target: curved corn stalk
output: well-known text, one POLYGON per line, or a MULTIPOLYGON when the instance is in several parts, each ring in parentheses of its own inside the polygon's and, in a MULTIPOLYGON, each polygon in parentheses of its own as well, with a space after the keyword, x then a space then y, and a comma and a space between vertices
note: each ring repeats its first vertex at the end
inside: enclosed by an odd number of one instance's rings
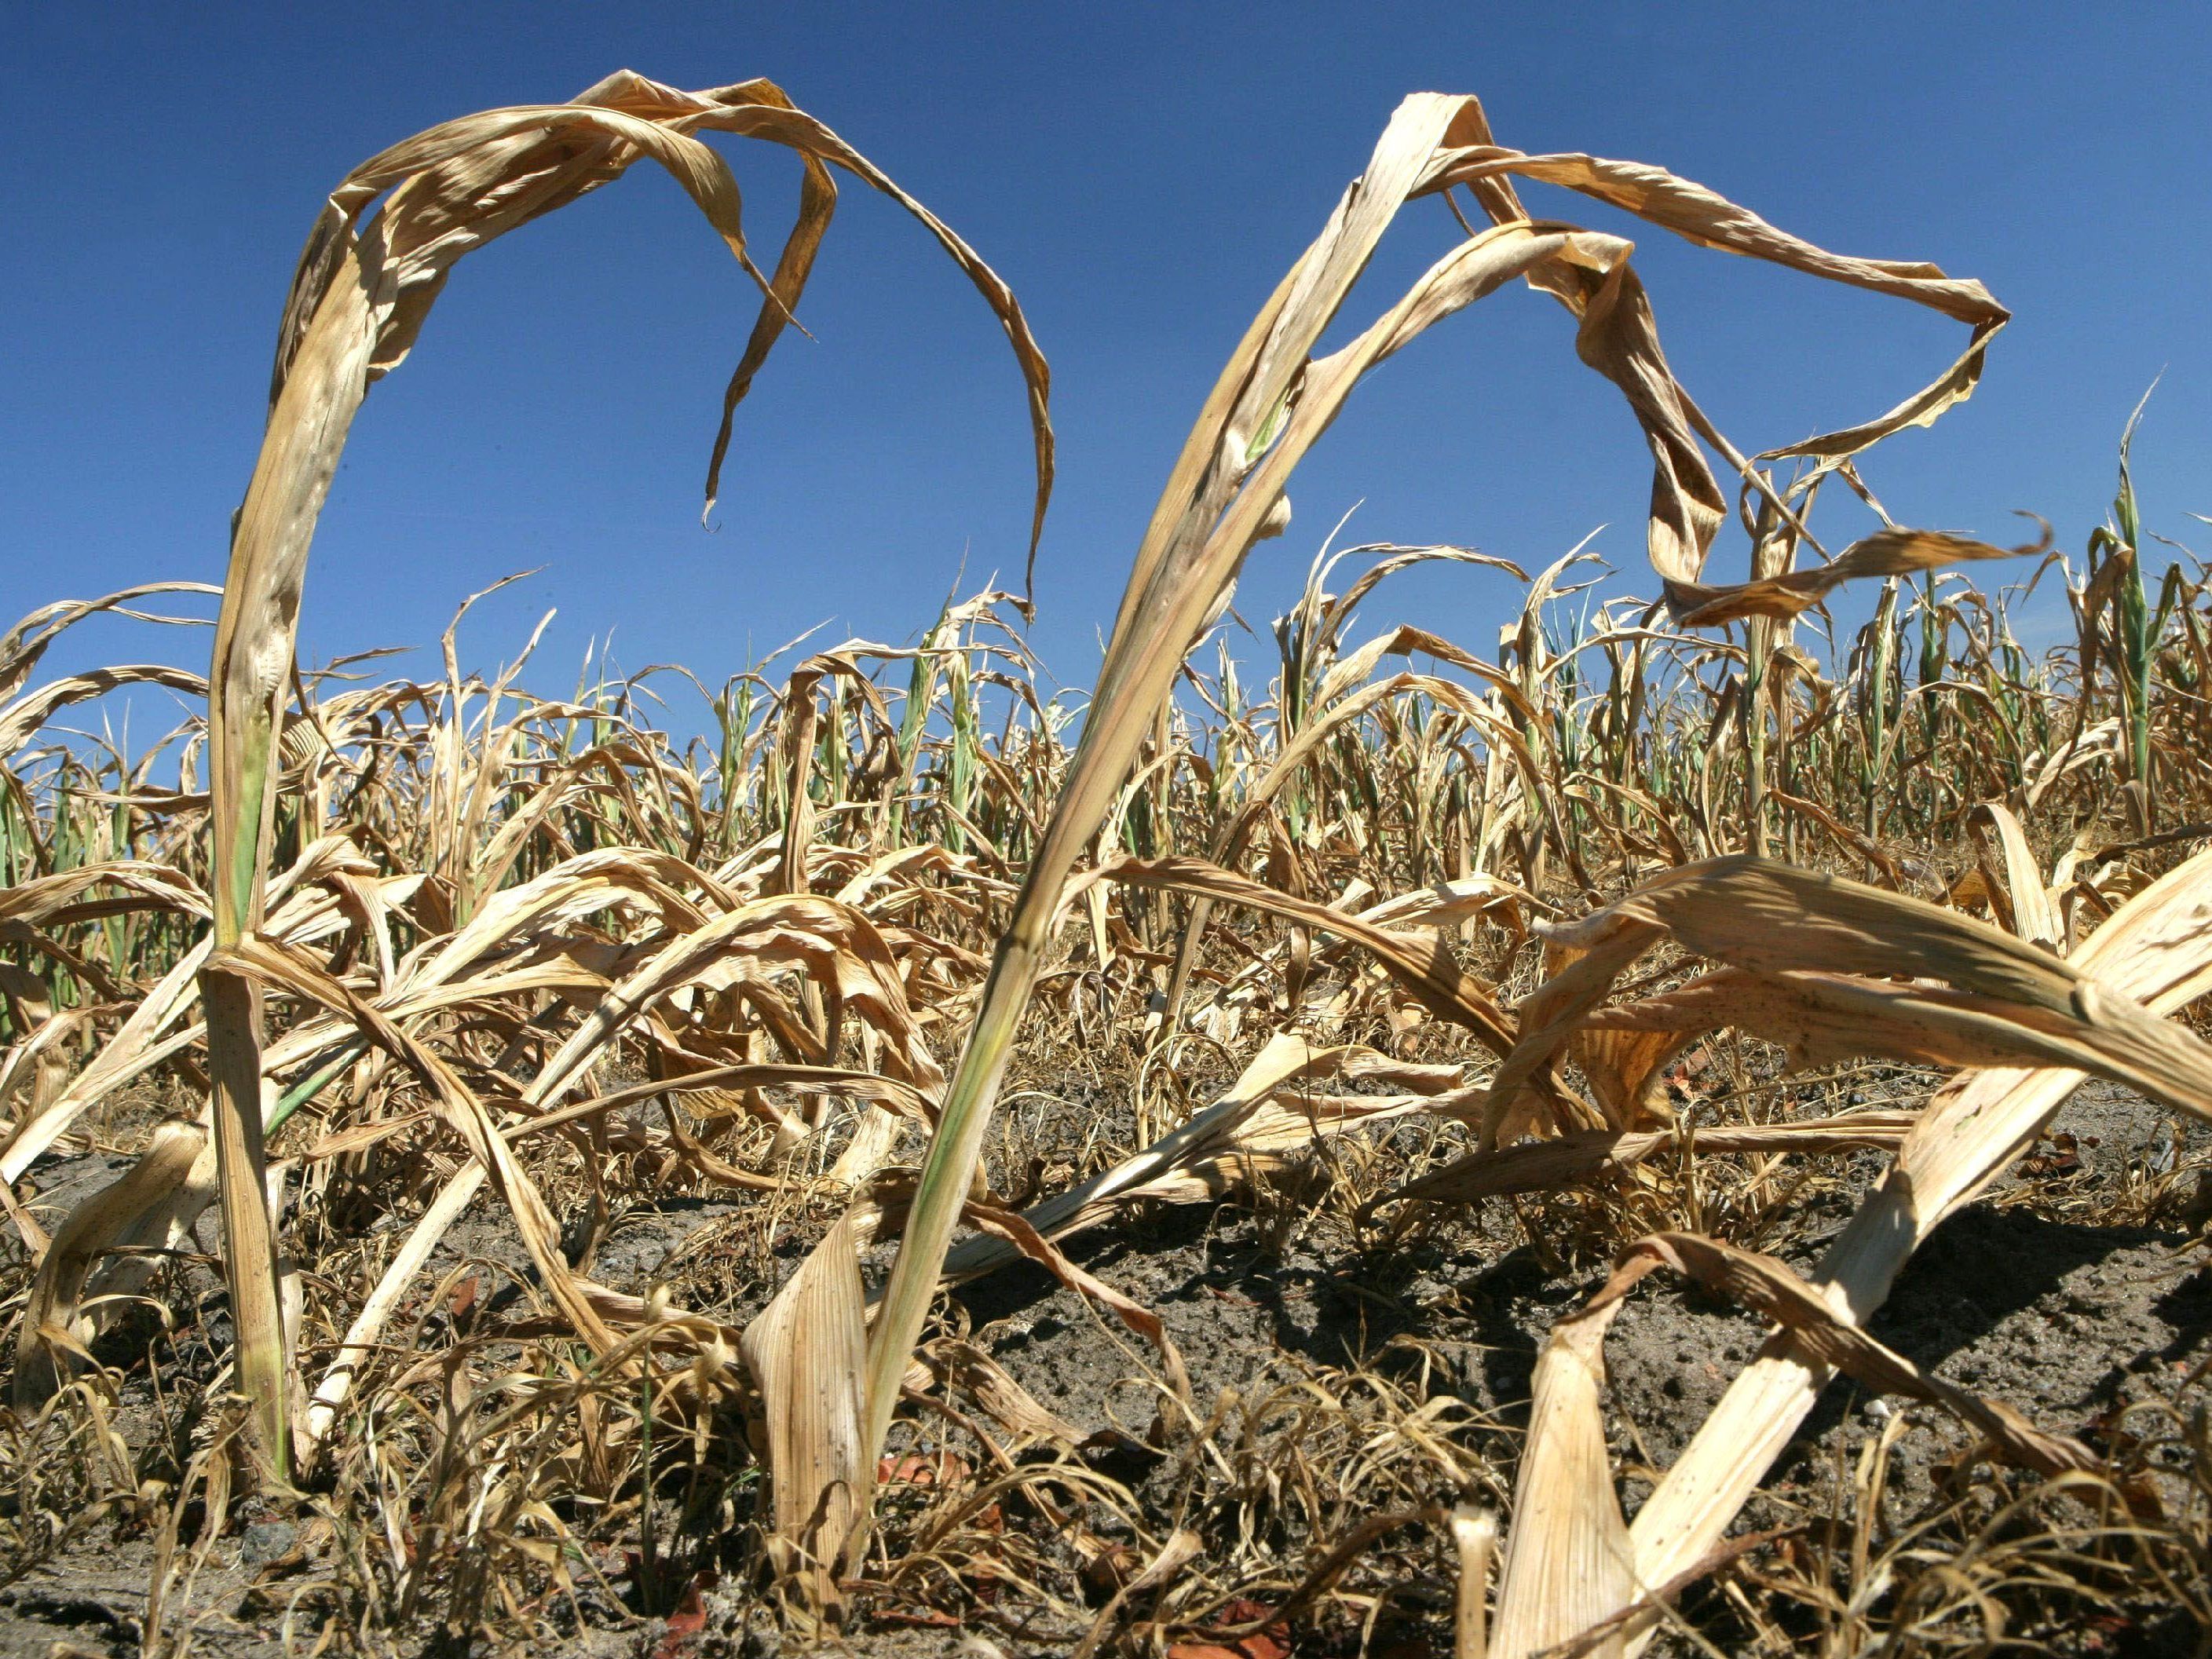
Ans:
POLYGON ((710 507, 735 409, 799 301, 836 198, 830 166, 860 177, 915 215, 969 276, 1006 327, 1030 388, 1039 477, 1033 545, 1049 489, 1052 462, 1044 362, 1008 289, 964 243, 867 161, 764 80, 689 94, 623 72, 565 104, 495 110, 440 125, 371 159, 342 181, 308 240, 280 326, 267 434, 236 524, 210 680, 210 744, 215 844, 214 952, 203 975, 228 1273, 238 1331, 238 1388, 253 1401, 259 1446, 280 1476, 288 1468, 289 1400, 274 1242, 266 1213, 260 1073, 261 981, 240 958, 264 918, 262 877, 276 810, 270 769, 287 689, 308 545, 355 413, 372 381, 404 361, 455 263, 466 252, 617 178, 639 160, 658 162, 682 185, 764 295, 757 322, 729 387, 707 483, 710 507), (763 139, 797 151, 805 166, 799 216, 772 280, 754 268, 742 226, 738 187, 725 161, 696 135, 711 131, 763 139))
MULTIPOLYGON (((1224 605, 1249 550, 1288 521, 1288 478, 1368 372, 1439 321, 1516 279, 1551 294, 1576 318, 1577 355, 1621 389, 1656 458, 1647 550, 1676 617, 1696 625, 1748 615, 1790 616, 1815 602, 1822 586, 1755 571, 1753 581, 1725 588, 1704 582, 1705 559, 1725 514, 1698 440, 1703 434, 1729 456, 1781 521, 1799 526, 1797 508, 1713 431, 1667 368, 1648 302, 1621 239, 1528 216, 1514 191, 1515 177, 1568 185, 1698 242, 1927 305, 1971 325, 1968 349, 1931 384, 1875 421, 1776 453, 1807 461, 1814 483, 1890 433, 1930 421, 1972 392, 1990 341, 2008 315, 1978 283, 1949 278, 1934 266, 1841 258, 1801 241, 1703 188, 1652 167, 1579 155, 1532 156, 1496 146, 1475 99, 1422 94, 1404 101, 1319 237, 1286 274, 1231 357, 1190 434, 1138 550, 1084 732, 994 957, 982 1000, 948 1091, 878 1317, 868 1336, 864 1379, 850 1341, 824 1358, 818 1386, 848 1390, 836 1420, 866 1426, 840 1453, 786 1441, 775 1480, 803 1487, 786 1512, 814 1513, 819 1492, 851 1490, 854 1462, 868 1468, 882 1445, 975 1167, 1019 1018, 1042 965, 1068 877, 1114 805, 1188 654, 1224 605), (1325 356, 1312 355, 1386 231, 1408 201, 1464 187, 1492 223, 1454 247, 1352 342, 1325 356)), ((1996 552, 1960 538, 1887 532, 1844 552, 1844 575, 1922 567, 1996 552)), ((865 1515, 843 1533, 848 1546, 863 1534, 865 1515)))

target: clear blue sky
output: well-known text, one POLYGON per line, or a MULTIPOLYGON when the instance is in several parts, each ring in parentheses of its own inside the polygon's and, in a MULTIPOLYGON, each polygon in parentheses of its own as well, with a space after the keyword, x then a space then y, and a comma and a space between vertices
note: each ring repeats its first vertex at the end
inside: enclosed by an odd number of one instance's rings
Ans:
MULTIPOLYGON (((274 319, 321 196, 358 160, 439 118, 491 105, 562 100, 622 65, 689 88, 769 75, 957 227, 1015 288, 1052 362, 1063 470, 1038 569, 1038 644, 1061 679, 1085 684, 1160 480, 1225 352, 1411 89, 1478 92, 1504 143, 1664 163, 1840 252, 1928 260, 1982 279, 2016 313, 1975 401, 1879 454, 1870 477, 1901 520, 2012 539, 2020 507, 2045 513, 2075 550, 2110 497, 2114 439, 2142 388, 2164 369, 2137 453, 2150 524, 2186 540, 2212 505, 2212 328, 2206 325, 2212 26, 2203 6, 1686 4, 1232 6, 70 6, 14 3, 0 410, 0 613, 159 576, 221 579, 228 522, 256 452, 274 319)), ((591 635, 612 629, 625 666, 675 659, 715 679, 805 627, 899 641, 926 623, 959 568, 1018 577, 1030 480, 1019 383, 997 327, 952 268, 892 205, 852 185, 801 314, 817 339, 787 335, 742 414, 715 532, 698 528, 701 481, 720 391, 753 315, 749 286, 669 180, 647 167, 463 262, 411 360, 370 395, 321 529, 307 588, 305 655, 431 641, 459 598, 514 569, 547 567, 481 611, 464 651, 487 668, 557 605, 535 684, 559 688, 591 635)), ((1329 526, 1358 499, 1358 538, 1470 543, 1536 568, 1601 523, 1598 549, 1638 588, 1649 460, 1617 393, 1576 362, 1564 313, 1514 290, 1437 329, 1368 384, 1294 484, 1291 532, 1257 550, 1238 607, 1264 629, 1329 526)), ((1639 257, 1677 372, 1747 450, 1871 416, 1949 361, 1964 333, 1935 315, 1642 232, 1639 257)), ((1371 623, 1411 616, 1486 653, 1511 600, 1501 578, 1460 571, 1417 574, 1369 606, 1371 623)), ((1449 242, 1440 207, 1411 213, 1352 304, 1363 321, 1449 242)), ((794 164, 781 149, 730 144, 757 240, 772 246, 789 212, 794 164)), ((208 635, 133 637, 113 626, 54 660, 204 659, 208 635)), ((1618 230, 1626 222, 1579 198, 1544 191, 1539 210, 1618 230)), ((1840 501, 1829 524, 1839 543, 1863 525, 1840 501)), ((1715 570, 1741 572, 1741 544, 1723 542, 1715 570)))

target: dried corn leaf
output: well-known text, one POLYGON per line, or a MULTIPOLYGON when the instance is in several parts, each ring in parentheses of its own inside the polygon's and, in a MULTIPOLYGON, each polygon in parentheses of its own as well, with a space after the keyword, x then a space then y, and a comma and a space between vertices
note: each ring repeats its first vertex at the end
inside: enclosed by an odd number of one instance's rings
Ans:
MULTIPOLYGON (((2078 1070, 1997 1067, 1963 1074, 1940 1092, 1902 1146, 1893 1168, 1832 1246, 1817 1276, 1823 1298, 1839 1316, 1862 1324, 1881 1304, 1906 1259, 1936 1226, 2021 1153, 2083 1078, 2078 1070)), ((1784 1335, 1775 1339, 1739 1377, 1638 1513, 1633 1529, 1639 1573, 1652 1582, 1671 1578, 1704 1557, 1719 1538, 1833 1373, 1784 1335)), ((2212 852, 2200 854, 2132 898, 2069 958, 2074 968, 2163 1015, 2212 992, 2212 852)))
POLYGON ((2070 1437, 2043 1434, 2009 1407, 1987 1401, 1927 1374, 1855 1326, 1839 1320, 1815 1289, 1782 1262, 1698 1234, 1670 1231, 1640 1240, 1623 1253, 1613 1274, 1590 1305, 1595 1309, 1622 1298, 1638 1280, 1657 1267, 1666 1267, 1782 1326, 1802 1352, 1878 1392, 1897 1394, 1943 1406, 1981 1431, 2006 1459, 2048 1476, 2097 1468, 2098 1459, 2070 1437))
POLYGON ((1464 1202, 1524 1192, 1543 1192, 1591 1182, 1673 1149, 1714 1154, 1773 1154, 1893 1147, 1901 1142, 1917 1115, 1910 1112, 1865 1111, 1774 1124, 1638 1131, 1596 1130, 1520 1143, 1485 1155, 1464 1158, 1370 1201, 1368 1211, 1403 1200, 1464 1202))
POLYGON ((415 1073, 428 1091, 438 1116, 459 1136, 476 1161, 483 1165, 510 1213, 546 1289, 574 1322, 578 1335, 602 1355, 613 1347, 614 1340, 561 1250, 558 1227, 533 1183, 496 1127, 485 1105, 441 1057, 343 983, 258 937, 249 937, 226 955, 233 971, 280 988, 343 1017, 368 1038, 415 1073))
POLYGON ((801 1613, 835 1617, 843 1606, 839 1577, 857 1552, 869 1518, 876 1458, 866 1443, 862 1384, 866 1334, 857 1253, 865 1242, 860 1210, 847 1212, 743 1333, 741 1351, 763 1399, 773 1518, 770 1547, 781 1578, 797 1596, 801 1613))
POLYGON ((2006 549, 1958 535, 1905 529, 1885 530, 1856 542, 1829 563, 1720 590, 1680 614, 1679 621, 1686 627, 1716 627, 1758 617, 1787 619, 1811 608, 1838 586, 1850 580, 1914 574, 1964 562, 2038 556, 2050 550, 2051 532, 2047 524, 2039 542, 2006 549))
POLYGON ((2021 937, 2057 951, 2065 943, 2065 928, 2050 889, 2045 885, 2020 820, 2005 804, 1992 801, 1980 804, 1968 815, 1968 825, 1974 836, 1984 887, 2001 924, 2021 937))
MULTIPOLYGON (((89 1275, 105 1252, 137 1246, 164 1247, 169 1244, 170 1201, 184 1187, 207 1150, 207 1134, 198 1125, 173 1121, 160 1126, 147 1150, 122 1176, 76 1206, 55 1233, 33 1279, 17 1328, 13 1397, 19 1410, 34 1410, 71 1375, 90 1332, 77 1328, 77 1311, 89 1275)), ((210 1191, 212 1167, 204 1173, 210 1191)))
MULTIPOLYGON (((1578 1636, 1634 1595, 1637 1584, 1629 1537, 1614 1486, 1603 1419, 1603 1336, 1619 1304, 1613 1302, 1557 1322, 1542 1346, 1534 1372, 1529 1422, 1502 1569, 1489 1659, 1521 1659, 1578 1636)), ((1602 1659, 1612 1659, 1622 1650, 1620 1638, 1595 1650, 1602 1659)))
MULTIPOLYGON (((1414 1067, 1359 1048, 1317 1048, 1294 1034, 1275 1033, 1221 1099, 1151 1146, 1061 1194, 1042 1200, 1021 1212, 1024 1221, 1046 1238, 1057 1240, 1092 1227, 1139 1200, 1195 1203, 1217 1197, 1309 1148, 1320 1138, 1356 1126, 1433 1109, 1448 1099, 1456 1067, 1414 1067), (1416 1084, 1423 1091, 1411 1098, 1363 1096, 1284 1097, 1293 1085, 1336 1077, 1416 1084)), ((981 1237, 961 1241, 946 1255, 943 1275, 947 1283, 963 1283, 1011 1263, 1018 1253, 1004 1240, 981 1237)))
POLYGON ((173 592, 217 595, 222 590, 209 584, 190 581, 159 581, 132 586, 92 600, 58 601, 40 607, 22 618, 0 637, 0 702, 18 697, 47 649, 62 633, 90 615, 112 613, 142 621, 169 623, 186 620, 149 614, 131 608, 130 602, 152 594, 173 592))
MULTIPOLYGON (((1480 1105, 1481 1143, 1467 1162, 1480 1164, 1535 1113, 1528 1091, 1557 1055, 1593 1029, 1668 1034, 1676 1040, 1732 1025, 1784 1042, 1803 1061, 1874 1054, 1945 1066, 2032 1062, 2092 1070, 2198 1115, 2212 1115, 2212 1048, 2046 951, 1981 923, 1907 896, 1742 855, 1679 870, 1585 920, 1547 930, 1562 967, 1518 1011, 1524 1034, 1492 1079, 1480 1105), (1617 976, 1664 935, 1697 953, 1732 963, 1732 969, 1632 1006, 1601 1013, 1595 1008, 1617 976), (1890 973, 1949 981, 1949 986, 1892 982, 1890 973)), ((1606 1054, 1593 1051, 1601 1089, 1613 1088, 1606 1054)), ((1640 1046, 1629 1064, 1668 1049, 1656 1040, 1640 1046)), ((1449 1168, 1433 1178, 1450 1190, 1449 1168)))
POLYGON ((1258 910, 1322 932, 1335 933, 1369 951, 1408 993, 1439 1018, 1464 1027, 1502 1055, 1512 1048, 1510 1024, 1481 983, 1462 969, 1436 935, 1389 931, 1313 901, 1297 898, 1202 860, 1182 858, 1139 860, 1121 857, 1102 866, 1096 878, 1130 885, 1185 892, 1258 910))
POLYGON ((63 708, 105 695, 125 684, 155 684, 193 696, 204 696, 207 685, 204 677, 181 670, 153 665, 121 665, 92 670, 54 681, 0 708, 0 757, 12 756, 63 708))
POLYGON ((1652 1578, 1649 1566, 1635 1554, 1612 1484, 1602 1406, 1601 1339, 1625 1297, 1650 1271, 1668 1267, 1776 1322, 1808 1354, 1874 1389, 1942 1405, 1981 1431, 2002 1457, 2048 1476, 2095 1469, 2098 1459, 2077 1441, 2039 1431, 2013 1409, 1931 1376, 1838 1316, 1815 1289, 1779 1261, 1695 1233, 1671 1232, 1649 1237, 1624 1250, 1613 1273, 1585 1308, 1556 1323, 1540 1358, 1504 1576, 1493 1659, 1518 1659, 1570 1643, 1577 1653, 1623 1654, 1631 1634, 1622 1616, 1652 1578))
POLYGON ((943 1388, 965 1395, 1018 1441, 1044 1440, 1073 1447, 1085 1438, 1084 1431, 1042 1405, 988 1354, 969 1341, 942 1337, 924 1346, 918 1358, 943 1388))

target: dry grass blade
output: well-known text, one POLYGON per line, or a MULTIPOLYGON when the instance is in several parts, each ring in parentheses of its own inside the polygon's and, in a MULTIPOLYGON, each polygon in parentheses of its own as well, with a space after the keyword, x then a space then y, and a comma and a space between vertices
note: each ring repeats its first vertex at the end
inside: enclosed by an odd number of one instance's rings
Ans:
POLYGON ((1070 1659, 1090 1659, 1110 1635, 1121 1610, 1132 1598, 1158 1589, 1171 1582, 1176 1574, 1202 1550, 1202 1540, 1195 1533, 1180 1528, 1170 1534, 1144 1568, 1112 1595, 1079 1644, 1072 1651, 1070 1659))

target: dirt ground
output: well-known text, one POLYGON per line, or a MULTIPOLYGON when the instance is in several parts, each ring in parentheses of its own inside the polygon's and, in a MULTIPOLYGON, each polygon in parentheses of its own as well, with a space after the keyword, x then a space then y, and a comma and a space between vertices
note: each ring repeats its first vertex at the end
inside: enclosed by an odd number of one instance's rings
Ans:
MULTIPOLYGON (((1246 1412, 1258 1456, 1296 1460, 1296 1437, 1273 1439, 1297 1390, 1389 1385, 1414 1407, 1453 1401, 1507 1481, 1542 1334, 1603 1281, 1604 1262, 1546 1262, 1504 1208, 1371 1251, 1281 1194, 1275 1201, 1164 1208, 1072 1249, 1082 1266, 1156 1312, 1188 1370, 1193 1409, 1224 1419, 1246 1412)), ((2212 1274, 2191 1215, 2154 1228, 2069 1220, 2070 1194, 2094 1194, 2164 1151, 2160 1115, 2110 1086, 2089 1085, 2060 1115, 2074 1164, 2015 1176, 1944 1226, 1912 1261, 1872 1328, 1881 1340, 1946 1379, 2018 1408, 2041 1427, 2094 1438, 2129 1403, 2172 1396, 2212 1355, 2212 1274)), ((1169 1389, 1158 1351, 1025 1263, 967 1285, 957 1294, 976 1341, 1044 1407, 1088 1431, 1118 1426, 1129 1438, 1100 1457, 1164 1528, 1192 1510, 1200 1451, 1158 1455, 1141 1449, 1169 1389)), ((1616 1444, 1631 1468, 1668 1463, 1763 1339, 1759 1322, 1657 1277, 1639 1288, 1614 1325, 1606 1349, 1616 1444)), ((196 1571, 173 1575, 157 1613, 168 1642, 231 1659, 314 1650, 317 1623, 291 1616, 331 1569, 328 1525, 271 1510, 205 1546, 196 1571)), ((148 1627, 155 1540, 117 1522, 100 1522, 0 1587, 0 1654, 55 1659, 138 1651, 148 1627)), ((1932 1506, 1967 1437, 1940 1411, 1871 1399, 1839 1382, 1802 1429, 1737 1529, 1773 1527, 1832 1508, 1867 1449, 1899 1413, 1882 1510, 1890 1525, 1932 1506)), ((644 1619, 608 1589, 585 1587, 549 1652, 581 1656, 770 1650, 776 1644, 736 1590, 715 1589, 688 1620, 644 1619)), ((662 1280, 736 1205, 681 1197, 619 1218, 591 1268, 605 1283, 641 1290, 662 1280)), ((2206 1637, 2179 1607, 2147 1595, 2034 1639, 2051 1650, 2152 1656, 2204 1653, 2206 1637)), ((1066 1631, 888 1627, 854 1634, 852 1650, 882 1656, 1064 1652, 1066 1631)), ((1449 1583, 1435 1573, 1406 1585, 1372 1651, 1449 1653, 1449 1583)), ((1882 1160, 1856 1154, 1849 1183, 1821 1188, 1775 1249, 1801 1268, 1812 1265, 1882 1160)), ((118 1159, 76 1158, 33 1171, 40 1203, 58 1206, 121 1167, 118 1159)), ((520 1267, 510 1232, 489 1214, 450 1237, 446 1261, 472 1252, 520 1267)), ((762 1287, 730 1284, 714 1315, 740 1323, 762 1287)), ((210 1276, 199 1340, 214 1352, 225 1335, 210 1276)), ((137 1374, 118 1428, 149 1422, 137 1374)), ((1632 1514, 1650 1487, 1632 1475, 1622 1494, 1632 1514)), ((1334 1639, 1301 1651, 1347 1651, 1334 1639)))

